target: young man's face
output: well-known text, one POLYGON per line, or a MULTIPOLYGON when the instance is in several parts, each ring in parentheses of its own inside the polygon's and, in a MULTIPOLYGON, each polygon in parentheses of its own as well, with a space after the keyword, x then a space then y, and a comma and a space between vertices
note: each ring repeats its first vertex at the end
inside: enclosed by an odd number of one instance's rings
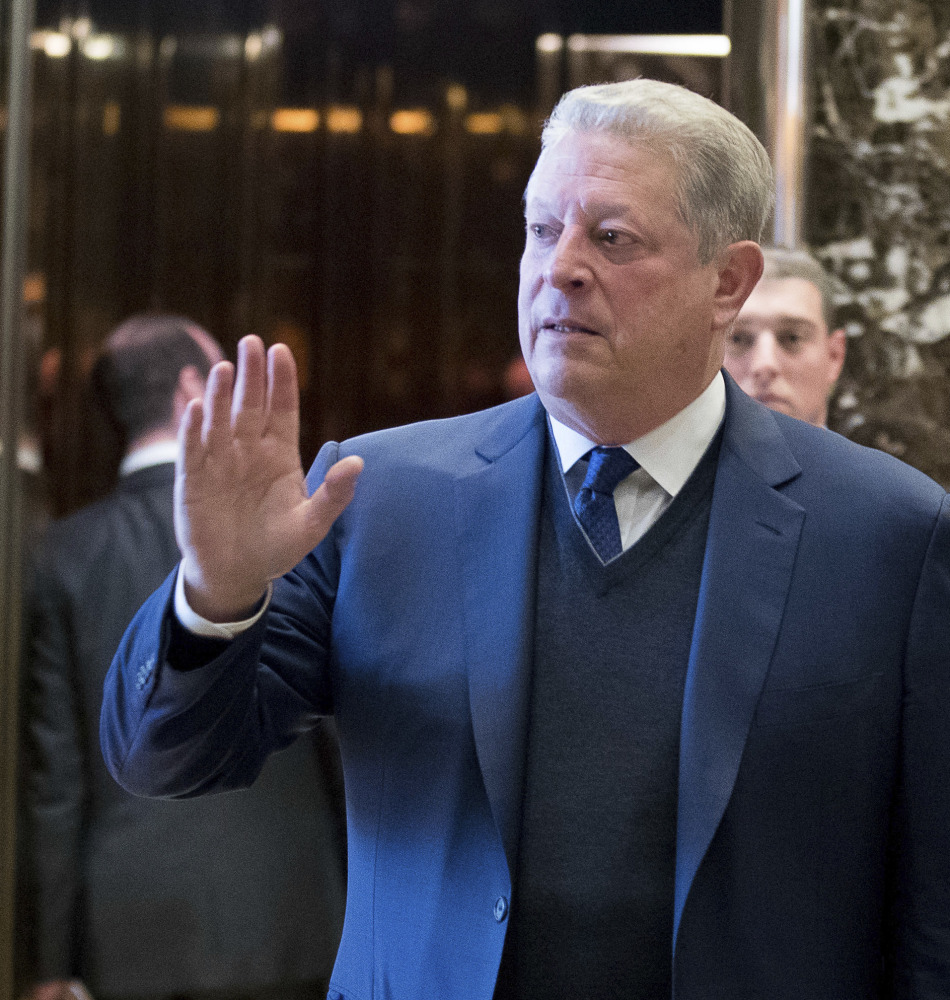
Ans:
POLYGON ((726 339, 725 367, 746 393, 772 408, 816 425, 823 426, 827 420, 828 398, 841 371, 845 354, 845 333, 840 329, 829 333, 823 314, 820 292, 812 283, 802 278, 763 278, 754 289, 740 311, 731 334, 726 339))

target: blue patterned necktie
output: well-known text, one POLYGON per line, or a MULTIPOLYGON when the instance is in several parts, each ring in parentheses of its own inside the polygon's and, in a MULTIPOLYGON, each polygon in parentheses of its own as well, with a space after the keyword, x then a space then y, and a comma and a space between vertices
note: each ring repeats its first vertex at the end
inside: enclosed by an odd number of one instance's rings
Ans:
POLYGON ((605 563, 621 553, 622 547, 620 531, 613 494, 617 485, 640 466, 622 447, 610 447, 598 446, 591 451, 587 473, 583 484, 574 501, 573 507, 578 519, 598 554, 605 563))

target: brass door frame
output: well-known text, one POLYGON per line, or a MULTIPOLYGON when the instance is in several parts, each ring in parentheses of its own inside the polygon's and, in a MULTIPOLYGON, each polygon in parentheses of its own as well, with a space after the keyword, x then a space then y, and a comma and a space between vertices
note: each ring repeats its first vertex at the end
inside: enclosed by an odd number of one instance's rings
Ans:
POLYGON ((9 15, 7 70, 7 123, 4 148, 2 200, 3 224, 0 257, 0 441, 4 446, 0 456, 0 998, 13 996, 14 982, 13 943, 15 914, 18 705, 20 633, 21 501, 16 448, 21 429, 23 368, 21 332, 25 263, 31 93, 30 37, 34 18, 34 0, 10 0, 9 15))
POLYGON ((807 125, 811 117, 809 87, 809 0, 763 0, 759 3, 750 4, 735 0, 724 0, 724 28, 731 41, 731 52, 727 62, 723 104, 751 128, 769 152, 776 174, 776 205, 769 239, 776 244, 793 248, 799 246, 802 240, 804 194, 806 185, 807 125))

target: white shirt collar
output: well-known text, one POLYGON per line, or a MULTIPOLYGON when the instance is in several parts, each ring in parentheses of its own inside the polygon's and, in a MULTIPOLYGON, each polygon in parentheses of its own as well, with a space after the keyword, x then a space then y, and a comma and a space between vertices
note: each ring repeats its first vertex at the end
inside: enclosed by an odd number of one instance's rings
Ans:
POLYGON ((124 457, 120 465, 119 476, 126 476, 145 468, 152 466, 176 461, 179 449, 177 440, 169 439, 141 447, 130 452, 124 457))
MULTIPOLYGON (((634 441, 624 445, 625 449, 655 481, 671 496, 677 495, 693 472, 718 430, 725 415, 726 400, 724 379, 720 371, 696 399, 666 422, 634 441)), ((562 473, 569 471, 595 444, 576 431, 551 417, 550 422, 560 458, 562 473)))

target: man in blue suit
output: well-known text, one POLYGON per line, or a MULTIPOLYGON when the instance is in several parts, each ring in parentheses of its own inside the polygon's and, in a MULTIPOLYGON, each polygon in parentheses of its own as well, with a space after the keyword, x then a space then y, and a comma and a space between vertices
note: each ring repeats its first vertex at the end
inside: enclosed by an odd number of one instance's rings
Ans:
POLYGON ((107 683, 101 739, 113 775, 139 794, 186 796, 250 784, 267 756, 331 712, 337 719, 346 776, 349 847, 348 913, 329 995, 338 1000, 497 1000, 581 997, 651 1000, 786 1000, 950 997, 950 528, 943 489, 897 461, 760 406, 720 373, 725 336, 763 269, 758 241, 770 207, 771 176, 765 151, 741 122, 684 89, 642 80, 569 92, 554 110, 528 190, 519 307, 520 342, 538 393, 492 410, 325 445, 305 485, 296 450, 297 408, 293 363, 287 349, 242 341, 237 370, 216 366, 205 399, 184 416, 177 496, 182 564, 141 610, 126 635, 107 683))

